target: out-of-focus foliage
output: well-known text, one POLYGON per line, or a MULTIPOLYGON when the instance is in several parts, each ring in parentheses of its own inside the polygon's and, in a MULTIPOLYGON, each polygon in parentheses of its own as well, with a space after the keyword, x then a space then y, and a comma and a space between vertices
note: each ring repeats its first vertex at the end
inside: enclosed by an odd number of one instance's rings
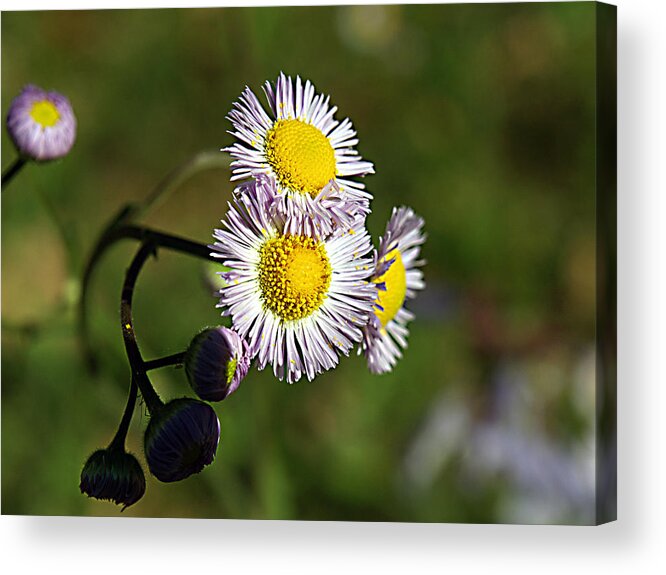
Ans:
MULTIPOLYGON (((117 515, 118 508, 83 497, 78 490, 79 470, 89 454, 110 440, 123 408, 130 374, 123 353, 118 311, 122 274, 135 247, 128 242, 115 248, 98 269, 92 288, 92 336, 103 363, 97 377, 86 373, 76 339, 74 310, 82 264, 103 225, 124 203, 144 197, 167 172, 202 149, 218 149, 232 142, 225 116, 246 83, 256 90, 281 71, 311 79, 354 123, 360 138, 359 151, 375 164, 376 174, 365 179, 375 198, 368 226, 375 237, 381 233, 393 205, 407 204, 425 217, 428 240, 424 248, 427 288, 414 303, 409 350, 393 374, 371 377, 360 357, 346 358, 334 372, 289 386, 253 369, 236 394, 215 407, 223 429, 216 461, 197 477, 165 486, 149 476, 146 497, 124 514, 144 516, 475 522, 592 522, 595 471, 593 466, 595 250, 594 139, 594 4, 553 4, 332 7, 2 13, 2 111, 28 81, 68 94, 78 118, 79 138, 70 156, 54 164, 27 167, 2 196, 2 501, 5 514, 117 515)), ((199 328, 221 322, 201 262, 162 251, 141 276, 135 298, 136 326, 146 358, 182 351, 199 328)), ((230 197, 229 169, 196 176, 148 218, 148 224, 208 243, 230 197)), ((155 374, 156 387, 165 399, 189 393, 183 371, 168 369, 155 374)), ((142 462, 141 438, 148 416, 138 408, 128 443, 142 462)), ((2 134, 2 167, 13 161, 14 151, 2 134)))

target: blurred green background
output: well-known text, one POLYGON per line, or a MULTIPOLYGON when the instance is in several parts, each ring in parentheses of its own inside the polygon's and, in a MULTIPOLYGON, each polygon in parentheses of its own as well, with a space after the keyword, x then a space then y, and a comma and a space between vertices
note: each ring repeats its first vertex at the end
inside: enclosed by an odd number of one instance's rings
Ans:
MULTIPOLYGON (((90 452, 110 441, 123 408, 129 377, 117 315, 122 275, 136 246, 129 241, 111 250, 94 275, 91 296, 92 342, 103 361, 97 376, 86 372, 76 337, 75 308, 83 263, 106 222, 127 202, 144 198, 169 171, 202 150, 216 150, 232 142, 225 116, 246 84, 255 90, 282 71, 309 79, 339 107, 338 120, 349 115, 359 133, 361 154, 375 164, 376 174, 364 180, 375 198, 367 225, 375 238, 382 232, 393 205, 406 204, 425 217, 428 240, 424 248, 427 289, 409 306, 416 314, 404 359, 390 375, 370 376, 361 357, 343 359, 338 369, 291 387, 253 369, 236 394, 216 407, 223 431, 216 461, 199 475, 177 484, 161 484, 148 475, 147 495, 124 516, 257 518, 403 521, 591 523, 594 519, 595 155, 595 9, 592 3, 557 4, 380 6, 2 13, 2 112, 26 82, 63 92, 70 98, 78 119, 78 140, 68 158, 43 166, 29 165, 2 195, 2 510, 3 514, 118 515, 119 508, 79 494, 79 469, 90 452)), ((135 323, 146 359, 181 351, 199 328, 220 322, 202 262, 164 251, 142 273, 135 297, 135 323)), ((207 243, 223 215, 232 189, 228 167, 197 174, 145 220, 149 225, 207 243)), ((163 398, 190 392, 181 369, 155 371, 153 380, 163 398)), ((128 445, 143 460, 141 444, 148 416, 142 406, 136 410, 128 445)), ((13 161, 16 152, 3 132, 2 167, 13 161)))

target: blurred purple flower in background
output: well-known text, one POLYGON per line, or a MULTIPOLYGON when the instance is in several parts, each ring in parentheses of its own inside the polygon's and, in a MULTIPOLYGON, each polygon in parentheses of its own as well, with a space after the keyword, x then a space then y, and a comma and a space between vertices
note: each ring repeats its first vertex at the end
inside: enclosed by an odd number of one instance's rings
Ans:
POLYGON ((7 126, 8 132, 21 157, 38 161, 45 161, 57 159, 64 156, 71 150, 76 138, 76 119, 68 99, 58 92, 47 92, 34 85, 27 85, 12 102, 7 115, 7 126))

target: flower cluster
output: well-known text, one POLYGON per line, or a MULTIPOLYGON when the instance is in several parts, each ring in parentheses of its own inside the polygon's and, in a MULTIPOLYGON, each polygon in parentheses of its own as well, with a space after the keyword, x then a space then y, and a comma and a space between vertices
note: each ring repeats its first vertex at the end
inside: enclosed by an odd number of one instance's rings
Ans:
MULTIPOLYGON (((145 494, 146 484, 143 471, 137 459, 125 450, 125 440, 135 403, 137 387, 141 387, 144 399, 151 415, 144 437, 144 455, 152 476, 163 482, 179 481, 199 472, 214 461, 220 438, 220 422, 213 408, 206 401, 185 397, 174 399, 165 404, 158 397, 144 372, 140 383, 133 379, 126 409, 117 434, 107 448, 95 451, 88 459, 81 473, 80 491, 93 498, 111 501, 126 508, 137 502, 145 494)), ((207 401, 219 401, 225 399, 236 390, 249 369, 250 361, 247 344, 232 330, 221 326, 205 329, 194 337, 183 357, 186 375, 191 387, 198 397, 207 401)))
MULTIPOLYGON (((373 197, 358 179, 375 172, 372 164, 358 155, 356 133, 349 119, 335 120, 336 108, 308 82, 280 75, 275 84, 265 83, 268 109, 246 88, 229 115, 237 141, 224 150, 232 156, 232 181, 238 181, 221 228, 214 231, 215 242, 207 247, 145 228, 141 235, 143 243, 126 272, 121 299, 121 320, 126 350, 133 376, 127 406, 117 434, 109 446, 92 454, 81 473, 80 490, 90 496, 128 506, 142 498, 146 487, 142 469, 135 457, 125 451, 125 441, 138 389, 151 415, 144 437, 145 460, 152 475, 162 482, 178 482, 200 471, 214 460, 220 439, 220 420, 208 402, 224 400, 237 391, 253 360, 260 370, 270 365, 276 378, 293 383, 305 376, 309 380, 334 367, 355 348, 364 355, 371 373, 391 372, 407 345, 407 323, 414 318, 404 304, 424 287, 420 249, 425 239, 422 220, 408 207, 395 207, 376 249, 365 226, 373 197), (145 362, 136 343, 131 311, 133 287, 141 267, 160 245, 202 256, 224 265, 218 306, 231 321, 230 327, 209 327, 196 335, 185 352, 145 362), (148 378, 148 369, 182 363, 188 382, 198 399, 182 397, 163 403, 148 378)), ((124 230, 135 237, 136 228, 124 230)))
POLYGON ((395 208, 376 250, 365 227, 372 196, 358 179, 374 172, 373 163, 363 160, 355 148, 359 140, 350 120, 335 120, 337 108, 331 105, 329 97, 317 93, 311 82, 280 75, 275 84, 266 81, 264 89, 268 105, 265 109, 254 93, 246 87, 229 115, 237 141, 225 150, 234 158, 231 181, 240 181, 221 228, 214 231, 215 242, 210 246, 229 271, 221 272, 225 285, 220 291, 219 307, 231 318, 233 330, 246 342, 260 370, 270 363, 276 377, 294 383, 304 375, 311 381, 317 374, 335 367, 341 355, 347 355, 357 344, 373 374, 391 371, 407 344, 407 323, 414 316, 404 308, 404 302, 424 287, 419 250, 424 240, 423 221, 407 207, 395 208))

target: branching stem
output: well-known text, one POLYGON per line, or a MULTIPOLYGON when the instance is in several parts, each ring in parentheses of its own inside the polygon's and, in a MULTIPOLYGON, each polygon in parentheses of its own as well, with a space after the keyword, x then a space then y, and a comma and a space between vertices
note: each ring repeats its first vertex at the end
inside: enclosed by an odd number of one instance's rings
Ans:
POLYGON ((153 414, 162 407, 163 403, 154 389, 147 376, 144 362, 139 349, 134 330, 132 314, 132 303, 134 288, 140 271, 148 258, 156 253, 156 245, 148 240, 142 244, 133 259, 126 273, 121 295, 121 306, 120 310, 121 326, 126 350, 132 373, 132 378, 136 382, 146 404, 149 410, 153 414))

